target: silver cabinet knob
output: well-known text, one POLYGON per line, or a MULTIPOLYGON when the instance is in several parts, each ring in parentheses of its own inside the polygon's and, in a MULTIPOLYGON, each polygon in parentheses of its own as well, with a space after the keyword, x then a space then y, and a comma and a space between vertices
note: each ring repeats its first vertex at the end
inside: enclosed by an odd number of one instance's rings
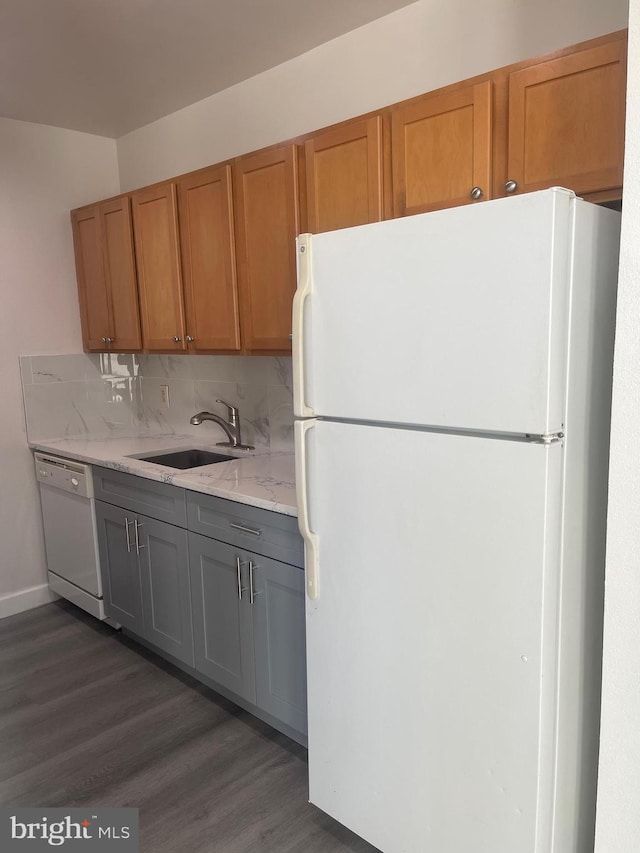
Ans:
POLYGON ((195 341, 195 339, 193 336, 189 335, 188 334, 185 338, 185 340, 187 343, 191 343, 195 341))
POLYGON ((478 200, 479 199, 483 196, 483 189, 475 185, 470 192, 470 198, 474 200, 478 200))
POLYGON ((107 345, 111 344, 114 340, 113 338, 109 337, 104 337, 101 339, 103 344, 107 345))
POLYGON ((518 182, 513 180, 508 180, 505 184, 505 191, 510 194, 515 192, 518 188, 518 182))
POLYGON ((176 344, 177 343, 181 342, 181 337, 177 335, 176 334, 173 338, 173 340, 176 344))

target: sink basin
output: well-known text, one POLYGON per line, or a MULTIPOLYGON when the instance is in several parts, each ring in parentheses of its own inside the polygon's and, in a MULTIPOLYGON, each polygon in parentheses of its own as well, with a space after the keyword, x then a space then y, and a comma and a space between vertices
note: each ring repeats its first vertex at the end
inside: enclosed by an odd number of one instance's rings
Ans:
POLYGON ((189 469, 211 464, 232 460, 237 458, 229 455, 206 450, 194 449, 186 449, 188 450, 172 451, 140 457, 137 457, 143 461, 151 462, 178 469, 189 469))

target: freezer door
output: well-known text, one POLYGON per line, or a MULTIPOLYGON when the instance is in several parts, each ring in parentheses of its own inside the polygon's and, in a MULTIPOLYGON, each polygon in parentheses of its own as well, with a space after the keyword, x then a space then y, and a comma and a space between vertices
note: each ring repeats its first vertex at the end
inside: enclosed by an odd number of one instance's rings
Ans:
MULTIPOLYGON (((299 285, 294 304, 294 348, 295 412, 299 415, 523 433, 546 433, 562 429, 567 339, 570 260, 574 207, 581 204, 569 191, 557 189, 299 238, 299 285)), ((598 252, 597 227, 585 252, 598 252)))
POLYGON ((387 853, 487 851, 494 853, 548 853, 552 848, 550 837, 553 782, 558 590, 561 447, 317 421, 304 435, 309 528, 315 532, 319 576, 318 597, 307 599, 307 641, 310 801, 387 853))

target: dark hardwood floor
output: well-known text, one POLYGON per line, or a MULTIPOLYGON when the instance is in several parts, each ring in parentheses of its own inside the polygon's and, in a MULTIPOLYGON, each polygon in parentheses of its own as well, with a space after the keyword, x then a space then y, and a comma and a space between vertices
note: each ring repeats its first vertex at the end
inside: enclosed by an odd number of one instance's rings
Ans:
POLYGON ((359 853, 377 853, 374 848, 307 803, 307 751, 156 656, 63 601, 0 620, 0 805, 5 806, 127 806, 139 808, 141 853, 359 853))

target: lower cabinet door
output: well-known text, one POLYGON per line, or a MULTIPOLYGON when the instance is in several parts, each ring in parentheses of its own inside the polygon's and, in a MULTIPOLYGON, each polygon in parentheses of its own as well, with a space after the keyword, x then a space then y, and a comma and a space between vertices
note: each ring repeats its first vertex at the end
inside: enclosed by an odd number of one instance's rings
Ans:
POLYGON ((137 515, 134 521, 132 540, 139 559, 144 619, 144 637, 156 646, 181 661, 193 667, 194 659, 187 537, 186 531, 167 523, 137 515))
POLYGON ((251 555, 250 581, 253 585, 252 606, 253 617, 257 706, 298 731, 306 734, 307 728, 305 622, 305 582, 303 570, 280 562, 256 555, 251 555))
POLYGON ((139 634, 143 633, 142 605, 138 561, 133 541, 134 515, 122 509, 96 500, 96 516, 98 543, 104 594, 104 605, 106 615, 117 621, 123 626, 139 634))
POLYGON ((249 598, 248 558, 246 553, 234 547, 194 533, 189 533, 189 554, 194 634, 195 666, 202 674, 243 698, 255 704, 256 696, 254 670, 252 613, 249 598))

